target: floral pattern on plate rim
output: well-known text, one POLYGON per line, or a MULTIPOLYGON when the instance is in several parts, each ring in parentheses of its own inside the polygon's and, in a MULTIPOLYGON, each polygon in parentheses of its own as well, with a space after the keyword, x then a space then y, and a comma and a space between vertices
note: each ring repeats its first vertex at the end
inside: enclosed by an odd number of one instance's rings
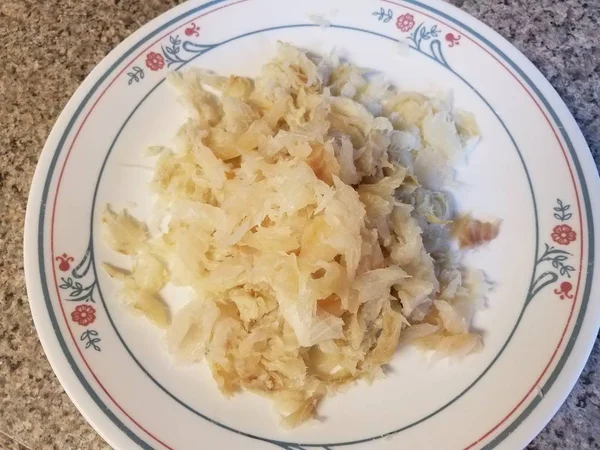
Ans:
MULTIPOLYGON (((101 339, 99 332, 95 329, 88 326, 95 322, 97 311, 92 305, 88 305, 88 303, 96 304, 95 294, 98 286, 93 269, 91 270, 93 263, 90 250, 88 250, 76 267, 71 270, 70 275, 60 277, 59 287, 64 293, 61 298, 71 306, 75 305, 70 314, 71 320, 76 323, 87 328, 80 334, 80 340, 85 345, 85 349, 92 349, 99 352, 101 351, 100 343, 101 339)), ((74 258, 69 256, 65 253, 60 257, 56 257, 55 260, 60 261, 58 268, 64 272, 68 272, 70 268, 70 262, 74 261, 74 258)))

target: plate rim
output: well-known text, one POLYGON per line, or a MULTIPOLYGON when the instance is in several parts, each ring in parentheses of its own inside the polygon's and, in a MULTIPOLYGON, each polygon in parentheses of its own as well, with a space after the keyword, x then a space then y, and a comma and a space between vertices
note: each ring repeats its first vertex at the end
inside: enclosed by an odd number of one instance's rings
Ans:
MULTIPOLYGON (((89 403, 89 393, 83 388, 84 400, 73 384, 67 372, 71 370, 64 354, 58 351, 55 332, 44 324, 43 301, 36 299, 40 286, 34 286, 38 279, 31 274, 38 269, 32 261, 37 259, 36 244, 38 219, 37 214, 41 205, 41 189, 49 170, 60 135, 74 112, 96 82, 102 83, 98 74, 114 63, 115 67, 130 55, 127 50, 133 51, 138 46, 130 44, 149 30, 154 30, 153 37, 170 25, 168 19, 175 16, 174 23, 179 22, 179 12, 205 9, 221 3, 238 3, 231 0, 215 0, 209 2, 195 1, 182 4, 160 15, 133 33, 106 56, 82 82, 60 114, 46 142, 36 169, 29 196, 26 215, 24 241, 25 269, 28 297, 36 328, 45 353, 65 391, 86 419, 106 441, 113 445, 113 436, 103 432, 106 427, 94 424, 100 422, 85 403, 89 403), (160 24, 164 24, 159 30, 155 27, 160 24)), ((517 68, 523 69, 523 75, 531 79, 533 88, 538 87, 544 90, 544 94, 540 91, 537 97, 551 97, 545 106, 559 110, 554 120, 570 129, 563 138, 572 138, 575 143, 571 146, 581 165, 582 181, 588 184, 591 219, 589 233, 591 237, 589 247, 597 251, 598 243, 594 243, 593 236, 598 226, 598 211, 592 207, 592 199, 597 198, 600 181, 588 146, 571 113, 555 90, 534 65, 517 49, 499 34, 477 19, 452 5, 436 0, 424 4, 416 0, 403 0, 425 9, 433 8, 435 12, 454 22, 453 18, 459 18, 463 27, 474 21, 474 26, 481 27, 481 31, 469 30, 472 34, 490 36, 494 46, 505 52, 511 52, 510 59, 515 60, 517 68), (450 9, 452 16, 444 14, 444 9, 450 9), (591 164, 592 170, 587 169, 591 164)), ((525 445, 543 428, 561 405, 578 378, 596 339, 583 336, 585 329, 594 329, 593 323, 585 327, 590 314, 587 310, 584 315, 584 321, 571 353, 567 358, 565 365, 559 372, 559 376, 572 375, 561 382, 561 400, 554 400, 536 432, 531 434, 525 445), (589 344, 580 349, 582 340, 589 344)), ((598 276, 591 281, 589 299, 598 286, 598 276)), ((600 317, 598 317, 595 332, 587 333, 595 336, 600 325, 600 317)), ((597 275, 597 266, 587 276, 597 275)), ((380 0, 399 6, 405 6, 388 0, 380 0)), ((143 44, 144 38, 137 43, 143 44)), ((556 385, 552 392, 557 392, 556 385)))

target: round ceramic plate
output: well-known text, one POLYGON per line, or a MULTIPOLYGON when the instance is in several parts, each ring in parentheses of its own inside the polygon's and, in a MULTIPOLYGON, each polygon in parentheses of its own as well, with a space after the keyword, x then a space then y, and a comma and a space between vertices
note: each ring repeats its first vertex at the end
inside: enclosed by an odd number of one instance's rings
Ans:
POLYGON ((101 62, 71 99, 48 138, 35 175, 27 210, 25 261, 28 293, 35 323, 48 358, 69 396, 96 430, 115 448, 198 449, 413 449, 522 448, 542 429, 564 400, 582 370, 598 330, 600 318, 600 289, 593 256, 599 249, 593 238, 600 221, 600 184, 590 152, 579 129, 561 99, 531 63, 500 36, 471 17, 441 1, 253 0, 217 0, 206 3, 191 0, 144 26, 101 62), (378 71, 401 88, 424 90, 452 90, 458 107, 474 112, 484 138, 459 174, 462 186, 455 194, 462 209, 503 219, 500 236, 485 248, 470 255, 468 264, 484 269, 494 283, 488 309, 477 314, 474 326, 483 333, 485 349, 458 362, 435 361, 408 347, 395 354, 388 377, 371 385, 363 383, 325 402, 319 412, 324 419, 291 431, 282 431, 268 401, 247 393, 224 399, 205 365, 177 366, 166 351, 162 336, 145 321, 127 314, 116 298, 116 286, 98 267, 103 260, 115 260, 98 233, 99 215, 107 201, 144 219, 150 207, 148 164, 143 152, 148 145, 167 144, 185 117, 164 79, 168 72, 198 66, 224 74, 254 75, 273 53, 278 39, 324 55, 336 47, 355 63, 378 71))

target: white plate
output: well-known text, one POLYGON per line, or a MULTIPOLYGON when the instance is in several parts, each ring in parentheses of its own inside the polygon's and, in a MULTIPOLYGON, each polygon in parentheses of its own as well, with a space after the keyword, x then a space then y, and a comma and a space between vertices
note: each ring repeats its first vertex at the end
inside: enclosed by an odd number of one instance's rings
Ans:
POLYGON ((35 323, 48 358, 68 394, 89 422, 115 448, 335 449, 402 449, 522 448, 540 431, 562 403, 583 368, 600 324, 600 297, 594 233, 600 221, 599 180, 585 140, 561 99, 529 61, 496 33, 464 13, 440 1, 252 0, 215 2, 189 1, 146 25, 105 58, 79 88, 59 118, 47 142, 35 174, 27 211, 25 246, 27 286, 35 323), (272 52, 278 39, 321 53, 340 48, 354 63, 377 70, 402 87, 424 90, 453 89, 458 106, 476 113, 484 138, 460 176, 465 185, 457 194, 462 208, 502 218, 502 232, 495 242, 470 257, 470 263, 484 269, 496 282, 489 309, 477 315, 475 326, 484 333, 485 349, 458 364, 432 363, 417 351, 402 350, 394 358, 390 376, 370 386, 362 384, 325 402, 320 412, 327 419, 288 432, 280 430, 268 401, 246 393, 229 400, 222 397, 204 366, 181 367, 171 362, 160 336, 145 321, 130 316, 115 298, 115 286, 98 267, 101 261, 114 258, 98 236, 99 211, 107 201, 143 217, 148 207, 148 172, 134 165, 148 165, 142 151, 150 144, 167 143, 184 116, 164 82, 167 71, 197 65, 220 72, 253 75, 272 52), (326 18, 332 25, 324 29, 315 23, 315 17, 326 18))

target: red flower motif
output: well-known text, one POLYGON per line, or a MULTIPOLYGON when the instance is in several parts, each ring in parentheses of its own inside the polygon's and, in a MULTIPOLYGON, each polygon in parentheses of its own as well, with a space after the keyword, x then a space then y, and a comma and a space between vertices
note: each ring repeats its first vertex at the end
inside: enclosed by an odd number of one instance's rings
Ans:
POLYGON ((576 232, 568 225, 558 225, 555 226, 551 235, 552 239, 558 244, 567 245, 572 242, 576 240, 576 232))
POLYGON ((189 27, 185 29, 185 34, 188 36, 199 36, 199 31, 197 30, 201 29, 194 23, 192 23, 189 27))
POLYGON ((85 326, 92 324, 95 320, 95 310, 93 306, 87 305, 78 305, 75 309, 71 314, 72 320, 80 325, 85 326))
POLYGON ((64 253, 60 256, 55 257, 55 261, 60 261, 59 268, 62 271, 68 271, 70 268, 70 263, 74 261, 73 257, 69 256, 65 253, 64 253))
POLYGON ((445 37, 446 42, 447 41, 450 48, 454 47, 456 45, 460 45, 460 43, 461 35, 455 35, 451 33, 447 33, 445 37))
POLYGON ((558 289, 554 289, 554 293, 558 295, 559 295, 560 299, 562 300, 566 298, 571 299, 573 298, 573 294, 569 294, 573 287, 571 283, 567 281, 566 281, 562 283, 561 283, 559 288, 558 289))
POLYGON ((403 32, 407 32, 411 30, 414 26, 415 25, 414 16, 408 13, 398 16, 396 23, 397 28, 398 28, 403 32))
POLYGON ((161 70, 164 66, 164 59, 162 55, 158 53, 152 52, 151 52, 147 54, 146 59, 146 66, 153 71, 161 70))

